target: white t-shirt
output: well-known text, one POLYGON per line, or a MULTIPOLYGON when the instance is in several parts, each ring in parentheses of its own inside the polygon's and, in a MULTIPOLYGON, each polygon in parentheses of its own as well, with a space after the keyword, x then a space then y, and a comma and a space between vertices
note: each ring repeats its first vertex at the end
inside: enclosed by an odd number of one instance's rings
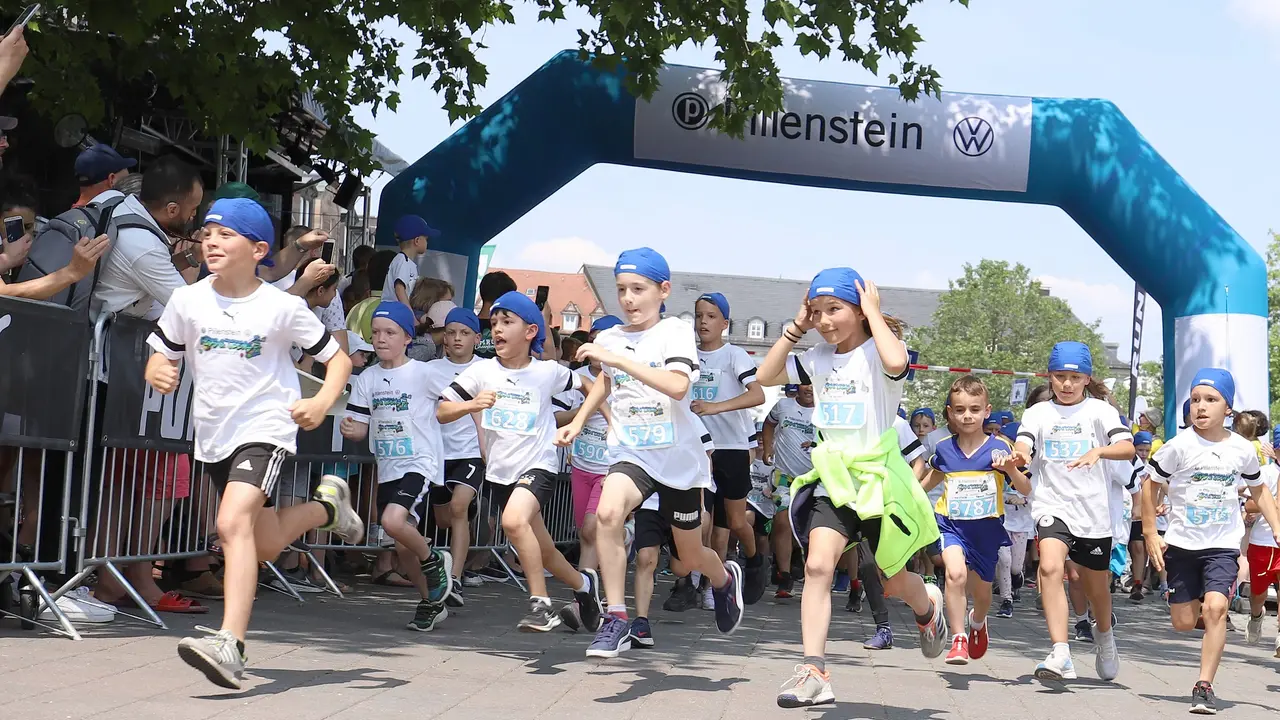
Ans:
MULTIPOLYGON (((1259 516, 1252 528, 1249 540, 1249 544, 1267 547, 1278 547, 1269 525, 1264 517, 1259 516)), ((1269 463, 1261 468, 1260 475, 1267 492, 1271 493, 1274 500, 1280 478, 1280 467, 1274 463, 1269 463)))
POLYGON ((800 405, 795 399, 784 397, 775 404, 768 415, 767 422, 775 426, 773 434, 773 462, 778 471, 793 478, 804 474, 812 470, 811 451, 816 438, 812 421, 813 408, 800 405), (806 442, 810 445, 802 447, 806 442))
POLYGON ((369 446, 376 458, 379 483, 397 481, 410 473, 420 473, 430 484, 443 485, 443 463, 444 451, 441 428, 435 416, 441 391, 432 381, 432 373, 426 363, 410 359, 404 365, 388 369, 377 363, 353 378, 347 413, 353 420, 369 424, 369 446))
MULTIPOLYGON (((570 465, 584 472, 595 475, 607 474, 610 464, 608 449, 608 435, 609 425, 603 413, 597 410, 584 424, 582 431, 571 445, 570 465)), ((586 401, 582 390, 575 389, 557 396, 555 401, 560 410, 576 410, 586 401)), ((595 382, 598 377, 592 375, 588 365, 573 371, 589 381, 595 382)))
MULTIPOLYGON (((926 449, 927 457, 932 458, 939 444, 951 436, 950 431, 943 427, 930 432, 923 440, 922 443, 926 449)), ((940 500, 946 489, 945 483, 940 482, 927 492, 927 494, 932 505, 936 507, 938 501, 940 500)))
MULTIPOLYGON (((742 396, 750 383, 756 382, 756 365, 746 351, 732 344, 726 344, 716 350, 707 352, 698 350, 699 371, 691 391, 691 399, 706 402, 722 402, 742 396)), ((701 417, 712 436, 718 449, 742 450, 754 447, 755 424, 749 408, 701 417)))
MULTIPOLYGON (((313 311, 328 331, 334 333, 345 330, 346 324, 340 293, 337 293, 327 306, 313 308, 313 311)), ((271 284, 286 293, 297 281, 298 272, 296 270, 271 284)))
POLYGON ((158 331, 148 338, 148 345, 171 360, 186 359, 195 381, 192 407, 195 459, 213 463, 229 457, 237 448, 250 443, 267 443, 296 453, 297 427, 288 408, 301 397, 298 379, 289 351, 295 343, 321 362, 328 362, 341 348, 300 298, 284 293, 264 282, 246 298, 226 298, 213 291, 212 277, 175 290, 159 321, 158 331))
POLYGON ((775 515, 777 508, 776 504, 765 495, 771 491, 773 468, 758 459, 754 459, 750 467, 750 474, 752 486, 747 498, 749 504, 758 512, 765 517, 771 519, 775 515))
MULTIPOLYGON (((1027 497, 1011 487, 1006 489, 1004 507, 1004 517, 1003 522, 1006 532, 1033 533, 1034 525, 1029 504, 1017 504, 1010 502, 1011 499, 1025 501, 1027 497)), ((941 482, 939 486, 945 487, 941 482)))
POLYGON ((1033 474, 1032 515, 1038 523, 1052 517, 1063 521, 1075 537, 1092 539, 1112 537, 1112 523, 1110 508, 1110 477, 1105 463, 1099 462, 1088 468, 1067 469, 1066 465, 1093 449, 1133 438, 1130 430, 1121 423, 1118 411, 1105 401, 1088 397, 1073 406, 1061 406, 1055 401, 1041 402, 1026 410, 1016 439, 1033 449, 1033 474))
MULTIPOLYGON (((91 301, 91 317, 96 318, 102 312, 119 312, 127 315, 152 319, 159 316, 154 310, 156 305, 165 306, 170 303, 172 293, 188 285, 175 267, 170 249, 161 238, 162 231, 150 213, 136 196, 125 197, 114 212, 113 218, 121 218, 127 214, 134 215, 143 222, 153 226, 157 232, 139 228, 120 228, 110 249, 100 261, 98 278, 91 301)), ((117 190, 107 190, 92 200, 100 203, 121 195, 117 190)))
MULTIPOLYGON (((698 470, 706 479, 709 488, 712 492, 716 491, 715 483, 711 476, 711 462, 709 454, 713 452, 716 448, 711 435, 697 415, 692 416, 695 431, 700 434, 702 446, 702 454, 699 463, 698 470)), ((654 493, 641 504, 641 509, 658 511, 660 500, 658 493, 654 493)))
POLYGON ((1240 502, 1240 492, 1246 485, 1263 489, 1265 484, 1261 477, 1257 454, 1252 443, 1233 433, 1221 442, 1210 442, 1191 430, 1179 434, 1162 445, 1150 459, 1150 479, 1168 486, 1170 521, 1165 540, 1169 545, 1186 550, 1220 549, 1239 550, 1245 531, 1240 502))
MULTIPOLYGON (((612 420, 608 435, 608 450, 611 463, 629 462, 638 466, 657 482, 675 489, 706 488, 710 483, 709 475, 700 471, 705 459, 697 417, 691 411, 692 389, 680 400, 675 400, 615 368, 605 365, 604 372, 612 383, 608 401, 612 420)), ((648 330, 627 333, 622 325, 600 332, 595 343, 607 350, 642 365, 685 374, 693 382, 698 376, 697 352, 694 333, 690 323, 675 317, 667 317, 648 330)))
POLYGON ((908 465, 912 464, 917 459, 925 455, 925 448, 910 426, 909 422, 895 415, 893 425, 898 435, 900 449, 904 458, 908 465))
POLYGON ((401 252, 395 256, 390 265, 382 290, 382 297, 389 301, 399 301, 395 292, 395 285, 397 281, 404 285, 406 297, 411 294, 418 278, 418 269, 415 261, 409 259, 405 253, 401 252))
MULTIPOLYGON (((444 461, 481 458, 477 428, 473 418, 468 415, 453 422, 440 426, 443 438, 444 461)), ((457 364, 445 358, 435 360, 425 363, 428 392, 433 393, 434 398, 440 397, 457 376, 480 360, 473 356, 471 360, 464 364, 457 364)))
POLYGON ((446 401, 467 402, 485 390, 497 393, 496 404, 482 413, 482 426, 485 431, 487 453, 486 480, 501 485, 515 484, 521 475, 532 469, 540 469, 555 473, 559 467, 556 447, 554 443, 556 427, 552 403, 553 395, 581 386, 581 378, 556 362, 531 359, 530 364, 520 369, 508 369, 495 358, 477 361, 456 377, 442 395, 446 401))
POLYGON ((845 354, 837 354, 834 345, 824 343, 811 348, 799 356, 789 356, 787 364, 789 382, 796 384, 812 384, 815 395, 813 422, 825 441, 834 441, 849 444, 854 452, 870 449, 877 445, 882 435, 894 426, 907 372, 892 378, 885 371, 873 339, 845 354))
POLYGON ((1114 545, 1127 544, 1131 538, 1131 525, 1133 517, 1133 489, 1140 487, 1139 475, 1142 471, 1142 465, 1135 459, 1133 460, 1108 460, 1102 461, 1107 467, 1107 471, 1111 481, 1109 488, 1109 505, 1112 521, 1112 536, 1114 545))

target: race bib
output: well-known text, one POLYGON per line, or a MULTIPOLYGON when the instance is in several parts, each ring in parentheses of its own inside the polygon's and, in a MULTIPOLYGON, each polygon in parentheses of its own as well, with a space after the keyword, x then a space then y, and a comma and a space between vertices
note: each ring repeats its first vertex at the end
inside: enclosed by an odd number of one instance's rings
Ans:
POLYGON ((856 430, 866 426, 868 398, 863 394, 859 393, 855 384, 831 379, 830 377, 821 377, 815 386, 821 389, 817 394, 813 418, 814 424, 820 428, 830 430, 856 430))
POLYGON ((379 458, 399 458, 412 456, 414 452, 413 441, 409 429, 407 420, 398 420, 375 420, 374 437, 374 448, 375 456, 379 458))
POLYGON ((622 401, 614 408, 613 419, 616 426, 616 436, 619 444, 636 449, 655 449, 669 447, 675 443, 675 431, 670 400, 664 397, 622 401))
POLYGON ((717 400, 720 380, 722 371, 718 369, 703 368, 699 370, 699 375, 692 388, 691 400, 707 402, 713 402, 717 400))
POLYGON ((1044 441, 1045 459, 1058 462, 1069 462, 1081 458, 1093 448, 1093 444, 1091 436, 1081 428, 1077 427, 1064 428, 1061 432, 1050 432, 1044 441))
POLYGON ((1234 483, 1215 482, 1211 480, 1196 482, 1193 476, 1192 484, 1186 492, 1185 518, 1188 525, 1200 527, 1229 524, 1233 514, 1239 512, 1238 495, 1234 483))
POLYGON ((497 397, 494 405, 482 412, 482 425, 486 430, 508 432, 520 435, 536 435, 537 417, 541 398, 538 390, 526 388, 509 388, 497 390, 497 397))
POLYGON ((978 474, 953 475, 947 477, 948 517, 958 520, 973 520, 998 517, 997 499, 999 494, 999 483, 994 472, 978 474))
POLYGON ((597 465, 608 465, 607 436, 607 429, 594 427, 586 425, 573 442, 572 449, 573 456, 580 461, 597 465))

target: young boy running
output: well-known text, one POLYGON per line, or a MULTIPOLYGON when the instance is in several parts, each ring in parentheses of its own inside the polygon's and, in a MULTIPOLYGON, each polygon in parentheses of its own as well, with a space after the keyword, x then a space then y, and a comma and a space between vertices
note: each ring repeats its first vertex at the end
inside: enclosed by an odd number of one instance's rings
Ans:
POLYGON ((530 611, 517 625, 522 632, 548 632, 561 624, 562 618, 547 594, 544 567, 573 590, 582 624, 592 631, 598 626, 600 614, 598 582, 594 571, 578 572, 556 547, 543 521, 543 511, 553 495, 559 463, 555 444, 556 425, 552 402, 554 395, 589 384, 582 376, 555 362, 534 359, 543 352, 546 337, 544 316, 531 299, 519 292, 508 292, 493 303, 490 316, 495 358, 477 362, 458 375, 443 394, 436 418, 446 425, 474 413, 482 413, 483 440, 488 460, 486 474, 501 512, 502 527, 520 559, 530 591, 530 611))
POLYGON ((1029 495, 1032 485, 1013 460, 1013 444, 1000 434, 986 434, 981 420, 990 412, 987 387, 980 379, 967 375, 956 380, 950 388, 948 412, 956 433, 939 444, 930 462, 933 471, 925 483, 925 490, 938 483, 944 484, 944 492, 935 507, 941 537, 946 574, 946 606, 949 623, 954 633, 946 664, 964 665, 985 655, 989 644, 987 618, 1001 549, 1012 544, 1003 525, 1004 496, 1007 486, 1029 495), (968 616, 968 635, 964 635, 967 595, 973 599, 973 610, 968 616))
POLYGON ((752 486, 750 474, 751 452, 755 428, 749 409, 763 404, 765 396, 756 378, 756 364, 742 348, 725 342, 723 337, 729 326, 730 305, 721 293, 706 293, 695 302, 695 328, 699 342, 698 357, 699 373, 693 385, 691 410, 701 418, 710 432, 716 447, 712 460, 712 473, 716 491, 714 496, 713 519, 717 531, 713 531, 714 547, 724 557, 730 530, 739 542, 745 563, 743 594, 745 604, 753 604, 761 598, 767 586, 766 568, 756 544, 755 531, 746 519, 747 499, 752 486))
MULTIPOLYGON (((1263 622, 1266 612, 1266 604, 1269 588, 1280 585, 1280 548, 1273 526, 1264 518, 1260 517, 1255 520, 1249 539, 1246 555, 1249 567, 1250 613, 1246 634, 1248 644, 1257 644, 1261 639, 1263 622)), ((1269 493, 1280 503, 1280 466, 1271 461, 1260 469, 1261 477, 1269 493)), ((1252 496, 1246 503, 1246 513, 1260 513, 1260 503, 1252 496)), ((1280 659, 1280 633, 1275 639, 1274 656, 1280 659)), ((1280 444, 1280 427, 1274 431, 1273 443, 1280 444)))
POLYGON ((443 450, 440 427, 436 420, 437 394, 431 394, 427 364, 407 357, 406 350, 414 338, 415 322, 411 308, 396 301, 383 301, 374 311, 371 324, 372 342, 379 361, 366 369, 354 379, 346 413, 339 430, 345 438, 359 443, 369 437, 379 478, 376 502, 382 528, 395 542, 395 550, 408 580, 416 587, 422 598, 407 628, 427 633, 448 616, 444 603, 451 590, 452 557, 433 548, 418 530, 422 506, 433 485, 440 485, 443 450))
POLYGON ((1215 714, 1218 708, 1212 685, 1225 647, 1229 604, 1239 570, 1239 550, 1245 530, 1238 497, 1246 487, 1271 529, 1272 540, 1280 541, 1276 501, 1261 478, 1258 456, 1252 443, 1224 427, 1235 397, 1234 379, 1226 369, 1208 368, 1200 370, 1191 381, 1191 427, 1165 443, 1152 457, 1143 495, 1143 533, 1149 557, 1157 568, 1167 568, 1170 590, 1170 614, 1175 631, 1193 631, 1202 616, 1204 623, 1199 678, 1192 690, 1190 711, 1195 714, 1215 714), (1155 526, 1155 486, 1166 485, 1171 508, 1169 529, 1162 539, 1155 526))
POLYGON ((762 438, 765 462, 774 466, 774 494, 779 510, 774 519, 773 536, 774 550, 778 568, 779 579, 776 597, 780 599, 792 598, 794 590, 794 580, 791 573, 792 545, 792 533, 789 513, 791 480, 812 471, 811 451, 816 439, 812 417, 814 401, 813 389, 810 384, 798 385, 795 398, 785 397, 776 403, 765 420, 762 438))
POLYGON ((155 351, 146 366, 145 379, 161 395, 175 391, 179 380, 178 365, 185 358, 194 377, 192 408, 195 459, 204 465, 221 496, 216 524, 225 559, 224 618, 220 629, 202 638, 184 638, 178 645, 179 656, 217 685, 239 690, 245 669, 245 639, 257 582, 259 562, 275 559, 289 543, 315 528, 329 530, 348 543, 359 542, 364 526, 351 506, 347 482, 335 476, 323 475, 312 501, 275 511, 263 506, 276 485, 280 466, 296 450, 297 428, 311 430, 319 426, 344 389, 351 370, 350 360, 303 301, 257 279, 254 269, 269 254, 274 230, 266 210, 250 199, 216 200, 204 219, 208 231, 203 247, 211 277, 175 290, 147 344, 155 351), (294 344, 326 366, 326 379, 315 397, 303 399, 289 352, 294 344))
MULTIPOLYGON (((462 590, 467 555, 472 535, 470 517, 485 477, 485 463, 480 448, 477 423, 473 417, 464 417, 442 426, 444 457, 444 484, 432 488, 430 498, 437 527, 449 528, 451 553, 455 561, 452 568, 451 589, 446 598, 446 604, 457 607, 465 605, 462 590)), ((460 374, 479 360, 474 354, 479 338, 480 324, 475 313, 465 308, 452 308, 446 317, 442 339, 445 357, 427 362, 426 371, 431 397, 438 398, 460 374)))

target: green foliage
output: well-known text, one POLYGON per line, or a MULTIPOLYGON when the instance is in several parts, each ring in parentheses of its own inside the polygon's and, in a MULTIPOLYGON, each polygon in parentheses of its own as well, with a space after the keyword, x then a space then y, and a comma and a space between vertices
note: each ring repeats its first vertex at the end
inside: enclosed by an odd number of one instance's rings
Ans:
MULTIPOLYGON (((27 32, 32 52, 23 72, 34 80, 33 101, 53 119, 76 111, 97 125, 134 112, 117 104, 122 88, 151 71, 207 134, 231 134, 260 152, 277 142, 272 119, 288 106, 300 90, 311 89, 333 127, 347 128, 345 133, 329 133, 320 149, 325 155, 347 160, 359 170, 372 170, 371 134, 356 127, 350 109, 359 106, 395 111, 401 98, 390 88, 401 79, 400 58, 405 46, 387 32, 399 22, 421 38, 411 72, 441 94, 451 121, 472 117, 481 110, 475 95, 488 79, 480 56, 484 28, 515 22, 512 2, 503 0, 54 0, 43 3, 44 17, 27 32)), ((781 110, 783 92, 773 54, 783 43, 783 31, 804 54, 848 60, 876 72, 886 58, 896 68, 887 78, 909 99, 940 92, 939 73, 912 60, 922 39, 917 28, 907 21, 908 10, 922 0, 766 0, 758 12, 748 0, 535 0, 540 20, 563 21, 567 7, 576 6, 591 15, 597 27, 579 30, 579 50, 607 69, 627 58, 630 91, 647 99, 656 90, 664 53, 688 43, 714 45, 730 86, 727 104, 716 111, 713 126, 739 134, 752 114, 781 110)), ((4 2, 5 15, 15 16, 23 2, 4 2)))
MULTIPOLYGON (((1092 348, 1096 378, 1107 378, 1106 355, 1098 330, 1099 321, 1086 324, 1076 318, 1064 300, 1045 294, 1040 283, 1031 279, 1029 269, 1020 264, 984 259, 976 266, 965 264, 963 277, 950 283, 948 291, 943 293, 930 326, 916 330, 911 339, 911 346, 920 350, 920 363, 946 366, 1044 372, 1049 354, 1055 342, 1071 340, 1085 342, 1092 348)), ((944 407, 947 392, 956 375, 921 371, 907 387, 908 407, 928 406, 938 410, 944 407)), ((985 376, 994 410, 1008 409, 1012 378, 1005 376, 985 376)), ((1032 379, 1032 388, 1045 380, 1032 379)))

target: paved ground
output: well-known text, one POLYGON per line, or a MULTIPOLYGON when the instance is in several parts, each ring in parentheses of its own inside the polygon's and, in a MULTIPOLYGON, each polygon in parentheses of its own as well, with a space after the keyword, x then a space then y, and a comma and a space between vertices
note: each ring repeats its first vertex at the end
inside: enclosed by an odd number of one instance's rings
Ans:
MULTIPOLYGON (((469 591, 467 607, 454 613, 434 634, 417 634, 401 629, 414 604, 408 594, 361 586, 348 600, 309 600, 304 606, 264 590, 257 608, 249 644, 251 679, 239 694, 219 690, 178 660, 174 642, 199 619, 174 617, 169 633, 125 620, 89 631, 81 643, 19 630, 12 619, 0 623, 0 718, 19 720, 118 718, 122 720, 270 719, 491 718, 699 718, 944 718, 1017 719, 1185 717, 1185 698, 1196 678, 1198 635, 1175 636, 1157 602, 1134 607, 1121 600, 1119 642, 1124 664, 1118 683, 1100 683, 1093 671, 1091 645, 1074 648, 1082 678, 1068 685, 1046 686, 1029 675, 1046 650, 1042 620, 1026 602, 1013 620, 992 619, 992 648, 984 660, 958 669, 921 657, 900 604, 893 605, 899 648, 874 654, 862 649, 861 641, 871 628, 870 616, 845 614, 839 597, 828 660, 839 702, 820 710, 781 710, 775 706, 775 692, 798 660, 799 600, 756 604, 738 633, 726 639, 714 631, 711 613, 696 610, 678 616, 654 611, 655 650, 636 650, 613 661, 588 660, 582 655, 589 638, 581 634, 525 635, 514 630, 522 606, 516 589, 499 585, 469 591)), ((1276 626, 1273 616, 1267 625, 1267 647, 1245 648, 1242 633, 1232 633, 1217 687, 1227 718, 1280 718, 1280 662, 1269 653, 1276 626)))

